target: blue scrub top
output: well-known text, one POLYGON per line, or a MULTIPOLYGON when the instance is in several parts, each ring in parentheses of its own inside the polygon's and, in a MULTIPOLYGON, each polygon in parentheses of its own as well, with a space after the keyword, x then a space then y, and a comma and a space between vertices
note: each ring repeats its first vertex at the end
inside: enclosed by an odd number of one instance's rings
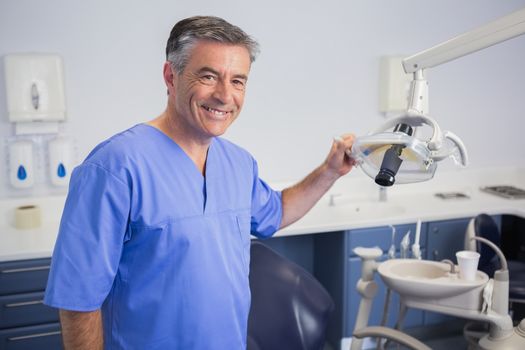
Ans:
POLYGON ((140 124, 115 136, 96 147, 82 164, 74 170, 55 248, 45 299, 46 305, 69 310, 90 311, 102 308, 105 343, 105 349, 245 349, 250 296, 249 283, 250 233, 262 237, 270 236, 279 228, 282 215, 281 193, 274 191, 259 178, 256 162, 246 151, 221 138, 213 139, 208 152, 204 178, 193 162, 173 140, 157 129, 145 124, 140 124))

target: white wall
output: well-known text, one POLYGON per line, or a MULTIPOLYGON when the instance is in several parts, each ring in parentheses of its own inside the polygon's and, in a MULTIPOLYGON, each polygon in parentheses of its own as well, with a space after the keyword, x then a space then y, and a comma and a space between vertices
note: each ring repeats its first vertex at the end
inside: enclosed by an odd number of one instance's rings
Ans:
MULTIPOLYGON (((332 136, 345 132, 364 134, 379 124, 383 118, 378 111, 378 71, 380 55, 412 54, 524 6, 525 0, 427 0, 355 0, 293 1, 271 0, 247 1, 226 0, 218 1, 133 1, 1 0, 0 5, 0 55, 19 52, 56 52, 64 58, 68 112, 66 131, 77 139, 81 159, 100 141, 136 123, 154 118, 164 109, 166 98, 161 74, 166 39, 174 22, 191 15, 210 14, 221 16, 239 26, 259 40, 263 51, 252 69, 244 112, 226 136, 251 151, 258 160, 263 177, 271 181, 299 179, 322 161, 329 148, 332 136)), ((462 137, 468 148, 473 168, 501 165, 525 164, 524 110, 525 104, 525 35, 499 45, 435 68, 429 72, 431 113, 444 129, 451 130, 462 137)), ((6 115, 4 70, 0 74, 0 136, 12 135, 12 131, 6 115)), ((4 178, 5 161, 0 161, 4 178)), ((362 176, 359 170, 350 176, 362 176)), ((451 164, 440 167, 452 170, 451 164)))

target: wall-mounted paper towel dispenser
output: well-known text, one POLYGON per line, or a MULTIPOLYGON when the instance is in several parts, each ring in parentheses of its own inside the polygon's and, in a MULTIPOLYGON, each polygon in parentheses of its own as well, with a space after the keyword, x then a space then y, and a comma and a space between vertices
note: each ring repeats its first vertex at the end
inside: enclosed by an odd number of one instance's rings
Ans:
POLYGON ((11 54, 5 56, 6 91, 9 120, 16 123, 22 122, 43 121, 60 121, 65 120, 66 112, 64 87, 63 66, 61 57, 53 54, 11 54))

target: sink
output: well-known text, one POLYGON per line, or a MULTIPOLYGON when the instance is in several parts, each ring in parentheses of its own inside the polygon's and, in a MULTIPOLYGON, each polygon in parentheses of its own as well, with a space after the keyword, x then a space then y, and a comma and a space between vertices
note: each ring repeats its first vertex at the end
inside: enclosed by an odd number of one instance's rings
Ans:
POLYGON ((476 279, 473 281, 467 281, 460 279, 457 274, 451 274, 449 264, 434 261, 409 259, 392 259, 381 263, 378 268, 378 272, 386 285, 403 296, 409 296, 419 298, 444 298, 456 296, 470 291, 483 285, 488 282, 488 277, 483 271, 477 271, 476 279))

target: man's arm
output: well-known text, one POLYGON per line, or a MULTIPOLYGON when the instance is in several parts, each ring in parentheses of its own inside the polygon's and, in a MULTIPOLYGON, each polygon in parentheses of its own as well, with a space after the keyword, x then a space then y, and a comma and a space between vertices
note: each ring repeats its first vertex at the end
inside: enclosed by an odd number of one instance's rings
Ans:
POLYGON ((334 140, 330 151, 324 162, 304 179, 294 186, 284 189, 282 193, 283 214, 280 228, 286 227, 299 219, 307 213, 315 204, 329 189, 337 179, 346 174, 351 170, 354 165, 354 160, 346 155, 346 150, 351 148, 354 140, 354 136, 350 134, 334 140))
POLYGON ((60 309, 60 319, 62 330, 62 336, 65 350, 103 350, 103 333, 101 311, 85 312, 71 311, 60 309))

